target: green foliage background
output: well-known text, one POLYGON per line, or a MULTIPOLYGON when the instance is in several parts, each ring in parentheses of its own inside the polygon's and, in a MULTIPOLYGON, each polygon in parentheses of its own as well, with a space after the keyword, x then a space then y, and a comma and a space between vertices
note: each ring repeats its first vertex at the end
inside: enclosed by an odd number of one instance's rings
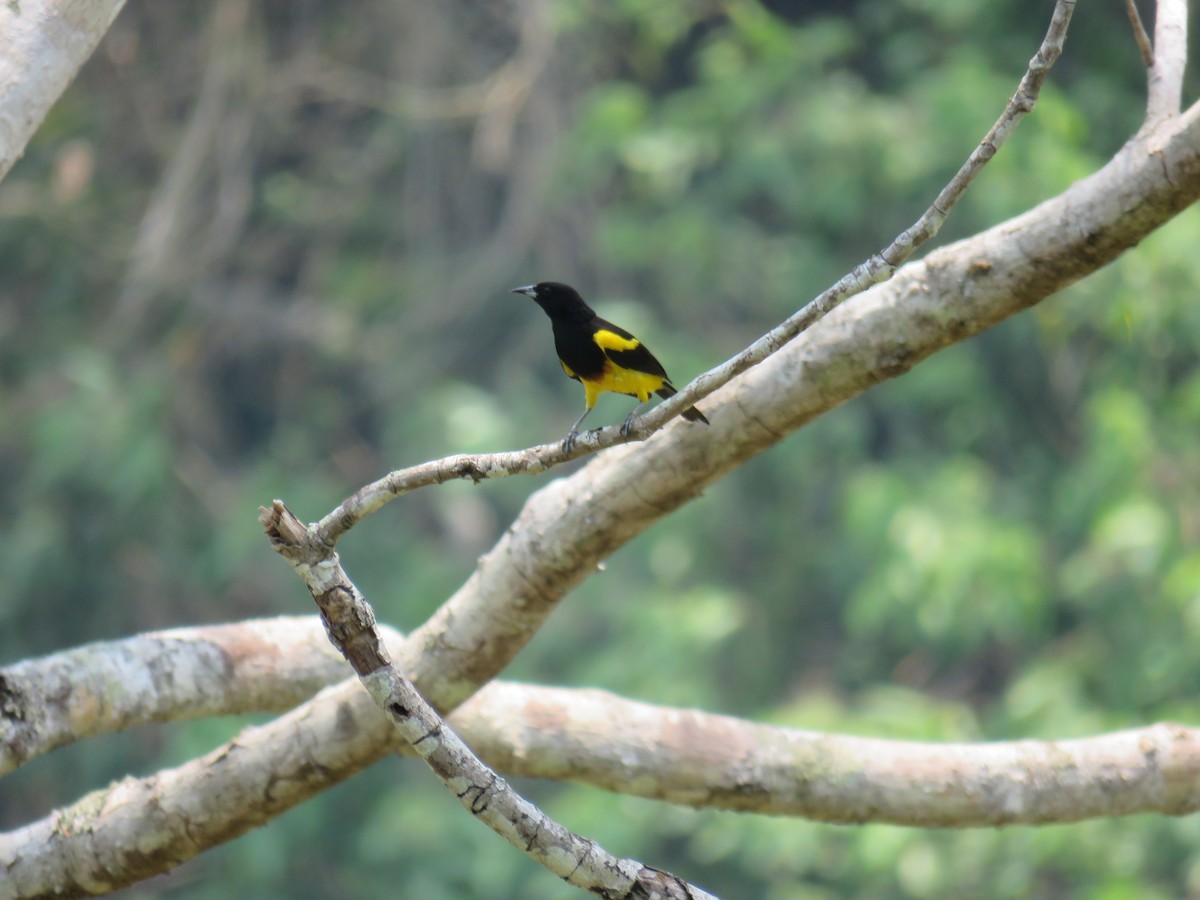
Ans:
MULTIPOLYGON (((0 189, 0 540, 6 551, 0 602, 0 663, 154 628, 310 611, 308 597, 262 539, 255 508, 276 495, 309 519, 381 472, 451 452, 517 447, 557 438, 578 411, 579 391, 559 374, 544 317, 508 287, 549 277, 575 282, 601 310, 647 338, 679 382, 729 356, 887 241, 917 215, 1001 109, 1046 26, 1050 3, 792 2, 547 4, 543 23, 554 50, 513 116, 454 114, 451 87, 481 82, 512 54, 536 4, 259 4, 225 1, 130 6, 0 189)), ((572 596, 507 674, 817 729, 921 740, 1063 738, 1199 715, 1200 568, 1199 218, 1192 209, 1107 270, 1014 320, 835 411, 723 481, 620 553, 572 596)), ((1200 820, 1147 817, 1057 827, 959 831, 841 826, 671 808, 576 786, 520 784, 569 827, 732 898, 1033 897, 1148 898, 1200 893, 1200 820)), ((571 891, 474 824, 416 764, 392 761, 128 896, 561 897, 571 891)), ((1094 170, 1139 124, 1145 79, 1119 4, 1080 4, 1066 51, 1038 108, 950 219, 944 241, 998 223, 1094 170)), ((357 530, 344 546, 346 566, 389 622, 411 629, 457 587, 540 481, 513 479, 413 494, 357 530)), ((247 723, 212 721, 116 735, 40 759, 0 786, 0 826, 14 827, 112 778, 149 772, 209 749, 247 723)), ((626 405, 604 399, 595 420, 619 421, 626 405)))

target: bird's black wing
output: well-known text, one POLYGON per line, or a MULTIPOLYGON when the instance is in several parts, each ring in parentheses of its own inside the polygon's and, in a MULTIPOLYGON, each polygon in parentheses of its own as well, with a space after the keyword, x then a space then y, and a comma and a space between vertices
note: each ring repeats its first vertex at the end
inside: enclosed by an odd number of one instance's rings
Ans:
POLYGON ((597 316, 592 322, 592 340, 614 364, 626 369, 656 376, 667 379, 667 373, 661 364, 645 346, 629 332, 597 316))

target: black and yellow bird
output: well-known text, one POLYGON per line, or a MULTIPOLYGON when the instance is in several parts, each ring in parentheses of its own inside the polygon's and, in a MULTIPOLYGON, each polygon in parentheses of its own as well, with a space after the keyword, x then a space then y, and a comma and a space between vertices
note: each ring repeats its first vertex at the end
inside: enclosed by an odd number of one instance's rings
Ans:
MULTIPOLYGON (((627 331, 597 316, 573 287, 557 282, 544 282, 517 288, 511 292, 528 295, 545 311, 552 323, 556 351, 563 370, 567 376, 582 383, 585 389, 585 409, 572 427, 562 446, 569 452, 577 437, 579 426, 594 406, 601 392, 613 392, 638 398, 639 403, 622 424, 622 434, 629 435, 638 411, 654 393, 665 399, 677 393, 662 365, 640 341, 627 331)), ((688 421, 708 423, 707 418, 695 407, 690 407, 681 414, 688 421)))

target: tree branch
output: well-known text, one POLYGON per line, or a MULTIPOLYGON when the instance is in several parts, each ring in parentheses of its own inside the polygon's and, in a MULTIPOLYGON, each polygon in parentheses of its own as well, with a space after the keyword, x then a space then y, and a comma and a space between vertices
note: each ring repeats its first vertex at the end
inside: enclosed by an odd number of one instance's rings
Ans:
POLYGON ((1134 37, 1145 65, 1148 70, 1154 65, 1154 54, 1150 39, 1144 25, 1136 4, 1136 0, 1125 0, 1126 11, 1134 37))
MULTIPOLYGON (((0 776, 56 748, 89 737, 148 723, 247 713, 282 712, 310 698, 319 690, 348 676, 344 661, 331 647, 310 616, 251 620, 233 625, 174 629, 141 635, 125 640, 92 644, 0 669, 0 776)), ((402 637, 393 630, 391 639, 398 644, 402 637)))
POLYGON ((630 859, 615 857, 595 842, 575 834, 525 799, 472 752, 392 662, 370 605, 345 572, 335 554, 276 499, 270 510, 260 509, 260 518, 274 549, 287 559, 307 586, 321 613, 330 642, 346 658, 380 709, 386 712, 399 734, 470 813, 519 850, 571 885, 604 897, 659 898, 666 900, 712 900, 711 895, 672 875, 630 859))
POLYGON ((1076 740, 969 743, 936 743, 873 739, 776 727, 700 711, 665 708, 625 699, 603 691, 528 686, 495 681, 457 711, 452 720, 468 742, 493 765, 509 774, 578 782, 612 791, 696 807, 801 817, 836 823, 884 822, 921 827, 992 827, 1009 824, 1051 824, 1148 812, 1181 816, 1200 809, 1200 730, 1175 724, 1162 724, 1076 740))
POLYGON ((260 728, 248 728, 230 742, 184 765, 141 778, 129 777, 94 792, 36 822, 0 837, 0 900, 49 896, 76 897, 107 893, 167 871, 211 848, 239 836, 350 776, 388 752, 377 731, 391 728, 357 682, 348 682, 260 728), (377 732, 372 746, 360 742, 373 728, 377 732))
POLYGON ((124 4, 124 0, 23 0, 0 4, 0 34, 5 38, 0 58, 0 181, 23 154, 28 143, 48 112, 92 53, 124 4))
POLYGON ((1158 123, 1179 115, 1181 109, 1183 81, 1187 58, 1187 29, 1188 15, 1187 0, 1158 0, 1156 8, 1153 56, 1148 73, 1148 92, 1145 125, 1152 127, 1158 123))

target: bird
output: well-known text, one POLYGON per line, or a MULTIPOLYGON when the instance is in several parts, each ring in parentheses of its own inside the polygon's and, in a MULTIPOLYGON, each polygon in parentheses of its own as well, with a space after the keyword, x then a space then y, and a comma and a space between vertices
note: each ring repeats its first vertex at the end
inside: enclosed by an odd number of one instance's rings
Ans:
MULTIPOLYGON (((665 399, 677 393, 662 365, 643 343, 626 330, 598 316, 574 288, 564 283, 548 281, 515 288, 511 292, 531 297, 551 319, 556 351, 564 374, 585 386, 585 409, 572 426, 562 445, 564 451, 569 453, 577 440, 579 426, 594 407, 601 392, 613 392, 637 398, 639 403, 623 422, 621 433, 628 437, 639 410, 653 393, 665 399)), ((708 420, 700 410, 693 406, 682 412, 683 419, 708 424, 708 420)))

